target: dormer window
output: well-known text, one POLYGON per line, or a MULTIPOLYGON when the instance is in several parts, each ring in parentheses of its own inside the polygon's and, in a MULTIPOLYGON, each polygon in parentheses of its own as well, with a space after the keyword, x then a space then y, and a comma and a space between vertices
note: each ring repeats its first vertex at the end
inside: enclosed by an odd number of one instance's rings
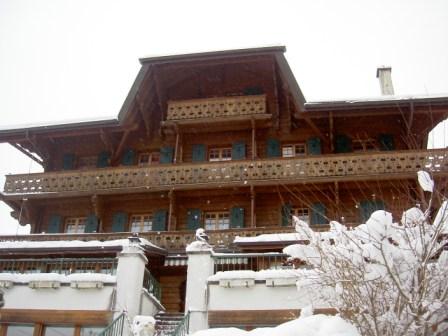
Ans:
POLYGON ((84 233, 87 220, 87 218, 85 217, 69 217, 65 219, 65 233, 84 233))
POLYGON ((211 148, 209 151, 209 161, 213 162, 220 161, 228 161, 232 159, 232 148, 230 147, 226 147, 222 148, 211 148))
POLYGON ((306 147, 304 143, 297 143, 295 144, 286 144, 282 145, 282 157, 293 157, 302 156, 306 154, 306 147))

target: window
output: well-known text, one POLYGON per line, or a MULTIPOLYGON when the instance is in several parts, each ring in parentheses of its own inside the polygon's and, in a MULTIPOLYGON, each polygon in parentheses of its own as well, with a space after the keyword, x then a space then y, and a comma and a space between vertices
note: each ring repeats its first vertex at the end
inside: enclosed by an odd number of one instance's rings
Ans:
POLYGON ((154 164, 158 164, 160 161, 160 153, 158 152, 152 152, 150 153, 141 153, 139 154, 138 163, 139 166, 144 166, 154 164))
POLYGON ((89 169, 96 168, 97 162, 97 156, 85 156, 83 157, 79 157, 78 160, 78 168, 81 169, 89 169))
MULTIPOLYGON (((34 325, 20 325, 10 324, 5 328, 7 328, 6 335, 9 336, 32 336, 34 331, 34 325)), ((6 326, 1 326, 4 327, 6 326)))
POLYGON ((152 214, 138 214, 136 215, 132 215, 130 221, 130 231, 133 232, 142 232, 151 231, 152 229, 152 221, 153 219, 152 214))
POLYGON ((74 327, 68 326, 45 326, 45 329, 44 336, 73 336, 74 334, 74 327))
POLYGON ((216 212, 206 212, 204 218, 204 224, 205 230, 220 230, 227 229, 230 227, 230 223, 229 212, 225 211, 218 211, 216 212))
POLYGON ((293 207, 291 211, 292 215, 295 216, 299 219, 309 224, 310 224, 310 213, 308 208, 305 208, 293 207))
POLYGON ((286 144, 282 146, 282 157, 291 157, 302 156, 306 154, 306 147, 304 143, 298 143, 296 144, 286 144))
POLYGON ((65 219, 65 232, 68 233, 84 233, 86 224, 86 217, 70 217, 65 219))
POLYGON ((227 161, 232 159, 232 150, 233 149, 225 147, 227 148, 211 148, 209 151, 209 161, 213 161, 211 162, 218 161, 227 161))

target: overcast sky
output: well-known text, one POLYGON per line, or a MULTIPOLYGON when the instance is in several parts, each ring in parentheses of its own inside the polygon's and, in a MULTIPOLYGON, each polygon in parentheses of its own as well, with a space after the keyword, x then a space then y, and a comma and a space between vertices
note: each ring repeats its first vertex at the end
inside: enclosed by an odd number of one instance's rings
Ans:
MULTIPOLYGON (((131 86, 140 66, 138 58, 142 56, 272 45, 285 45, 287 49, 286 57, 307 100, 317 100, 379 96, 379 86, 375 75, 377 65, 390 65, 396 95, 448 93, 448 0, 426 0, 318 1, 314 0, 240 1, 162 1, 28 0, 0 0, 0 129, 12 125, 116 116, 131 86)), ((22 173, 39 170, 36 165, 8 145, 0 145, 0 185, 4 183, 3 175, 10 173, 22 173)), ((16 233, 15 223, 9 216, 10 208, 2 204, 0 208, 0 232, 16 233)), ((435 134, 436 140, 445 145, 445 131, 435 134)))

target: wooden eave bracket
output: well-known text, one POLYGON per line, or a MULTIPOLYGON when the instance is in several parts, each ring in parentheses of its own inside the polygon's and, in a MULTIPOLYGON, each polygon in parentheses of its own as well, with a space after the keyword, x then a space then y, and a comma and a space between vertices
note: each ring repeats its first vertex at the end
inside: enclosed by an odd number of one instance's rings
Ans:
POLYGON ((13 147, 17 149, 24 154, 43 167, 44 165, 44 161, 33 154, 29 151, 23 147, 18 143, 10 143, 13 147))

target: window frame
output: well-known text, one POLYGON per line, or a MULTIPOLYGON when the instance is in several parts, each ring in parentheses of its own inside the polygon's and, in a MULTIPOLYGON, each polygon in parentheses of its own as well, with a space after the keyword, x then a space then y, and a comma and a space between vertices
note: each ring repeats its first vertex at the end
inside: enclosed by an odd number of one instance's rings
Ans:
POLYGON ((203 214, 203 226, 206 231, 208 230, 212 231, 219 230, 225 230, 230 229, 230 211, 228 210, 215 210, 211 211, 205 211, 203 214), (226 223, 225 223, 227 227, 220 227, 220 221, 221 219, 226 220, 226 223), (213 220, 213 227, 208 227, 207 220, 210 220, 209 219, 213 220), (224 217, 220 218, 221 214, 224 217))
POLYGON ((311 222, 311 210, 309 207, 301 206, 293 206, 291 209, 291 224, 292 222, 292 216, 295 216, 299 218, 300 220, 305 221, 309 226, 311 222), (306 214, 307 218, 308 219, 304 220, 305 215, 299 215, 299 212, 302 212, 300 211, 308 213, 306 214))
POLYGON ((231 161, 232 159, 232 147, 230 146, 225 146, 223 147, 212 147, 208 149, 208 155, 207 157, 209 162, 216 162, 231 161), (212 152, 216 152, 218 153, 218 157, 216 158, 211 158, 212 152), (225 151, 229 154, 231 155, 229 156, 225 156, 223 155, 225 151))
POLYGON ((285 143, 281 145, 281 156, 284 158, 289 158, 305 156, 307 155, 307 148, 306 143, 302 142, 298 142, 296 143, 285 143), (291 147, 292 152, 291 155, 285 155, 285 150, 287 147, 291 147), (303 148, 303 152, 301 152, 297 153, 297 149, 299 148, 303 148))
POLYGON ((71 217, 66 217, 64 220, 64 233, 69 234, 75 234, 84 233, 87 223, 87 216, 73 216, 71 217), (75 229, 74 231, 68 233, 68 229, 69 225, 74 225, 75 229), (79 231, 78 227, 83 226, 82 231, 79 231), (70 221, 74 221, 74 223, 70 223, 70 221))
POLYGON ((128 228, 129 232, 136 233, 150 232, 153 228, 154 214, 151 212, 146 212, 144 213, 135 213, 130 215, 129 217, 128 228), (145 225, 145 215, 148 219, 149 224, 150 222, 149 230, 145 225), (135 231, 133 231, 133 224, 139 224, 139 230, 135 231), (138 222, 133 220, 133 219, 139 217, 140 219, 138 222))

